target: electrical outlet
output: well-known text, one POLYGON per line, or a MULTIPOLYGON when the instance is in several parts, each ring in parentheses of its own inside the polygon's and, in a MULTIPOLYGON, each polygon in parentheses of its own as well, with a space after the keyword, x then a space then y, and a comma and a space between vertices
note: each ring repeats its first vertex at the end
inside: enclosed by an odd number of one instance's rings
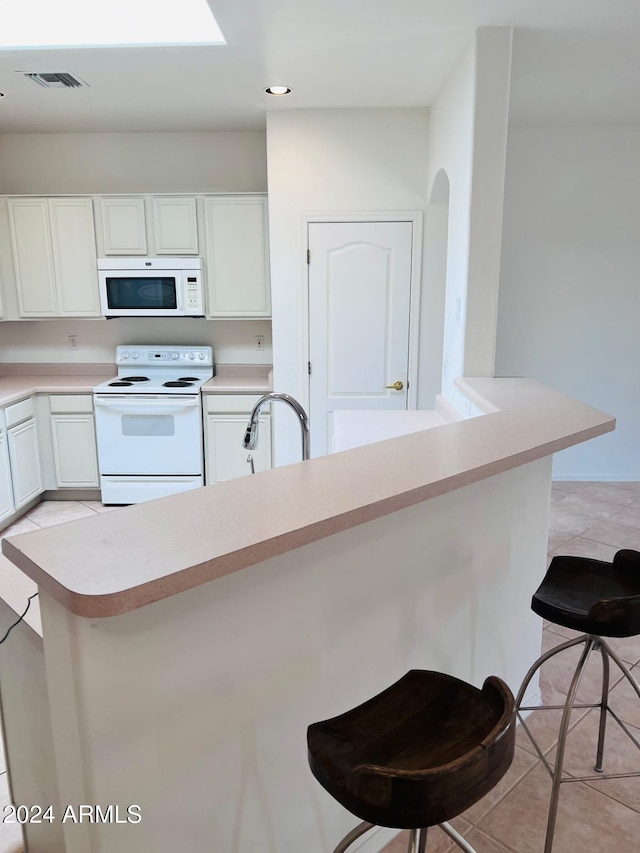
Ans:
POLYGON ((260 351, 264 350, 264 336, 262 335, 258 335, 256 336, 255 337, 255 349, 260 351))
POLYGON ((68 343, 69 349, 74 350, 78 350, 79 346, 78 347, 77 335, 73 334, 75 335, 69 335, 68 338, 68 343))

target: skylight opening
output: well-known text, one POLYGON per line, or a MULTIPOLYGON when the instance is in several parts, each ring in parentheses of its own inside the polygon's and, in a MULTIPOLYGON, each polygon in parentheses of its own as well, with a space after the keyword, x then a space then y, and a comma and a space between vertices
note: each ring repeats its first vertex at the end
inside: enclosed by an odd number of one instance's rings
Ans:
POLYGON ((140 46, 199 45, 227 44, 206 0, 109 0, 99 3, 74 0, 0 0, 0 49, 30 49, 140 46))

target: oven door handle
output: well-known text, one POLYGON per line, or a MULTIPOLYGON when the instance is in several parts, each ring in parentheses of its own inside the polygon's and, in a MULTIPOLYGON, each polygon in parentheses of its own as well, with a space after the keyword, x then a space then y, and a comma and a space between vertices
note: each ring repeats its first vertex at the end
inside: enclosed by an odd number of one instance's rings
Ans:
POLYGON ((152 399, 148 398, 124 398, 116 399, 95 397, 94 401, 95 405, 113 411, 118 410, 129 414, 150 415, 164 414, 199 407, 199 397, 194 400, 176 399, 168 400, 156 397, 152 399))

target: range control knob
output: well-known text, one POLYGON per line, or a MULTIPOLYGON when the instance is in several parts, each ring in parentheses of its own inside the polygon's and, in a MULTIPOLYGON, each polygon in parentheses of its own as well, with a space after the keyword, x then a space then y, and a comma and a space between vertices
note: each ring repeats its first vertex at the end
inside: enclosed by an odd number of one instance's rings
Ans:
POLYGON ((179 353, 174 351, 175 352, 171 352, 170 356, 173 360, 177 360, 179 357, 179 353))
POLYGON ((205 358, 205 354, 202 352, 200 352, 198 357, 200 360, 204 360, 205 358))
POLYGON ((135 350, 132 354, 132 358, 134 359, 138 359, 140 357, 140 353, 136 351, 135 350))
POLYGON ((121 353, 121 358, 123 359, 127 359, 131 356, 130 355, 129 351, 125 351, 121 353))
POLYGON ((189 358, 190 360, 194 360, 195 358, 195 353, 191 352, 190 354, 189 352, 189 358))

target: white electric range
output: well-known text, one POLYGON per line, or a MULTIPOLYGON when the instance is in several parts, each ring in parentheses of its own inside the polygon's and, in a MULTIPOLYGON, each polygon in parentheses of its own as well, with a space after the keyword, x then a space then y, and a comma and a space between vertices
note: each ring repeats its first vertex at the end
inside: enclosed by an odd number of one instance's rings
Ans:
POLYGON ((131 504, 199 487, 204 484, 202 413, 200 387, 215 374, 212 347, 199 347, 131 345, 116 347, 117 376, 93 388, 102 503, 108 504, 131 504))

